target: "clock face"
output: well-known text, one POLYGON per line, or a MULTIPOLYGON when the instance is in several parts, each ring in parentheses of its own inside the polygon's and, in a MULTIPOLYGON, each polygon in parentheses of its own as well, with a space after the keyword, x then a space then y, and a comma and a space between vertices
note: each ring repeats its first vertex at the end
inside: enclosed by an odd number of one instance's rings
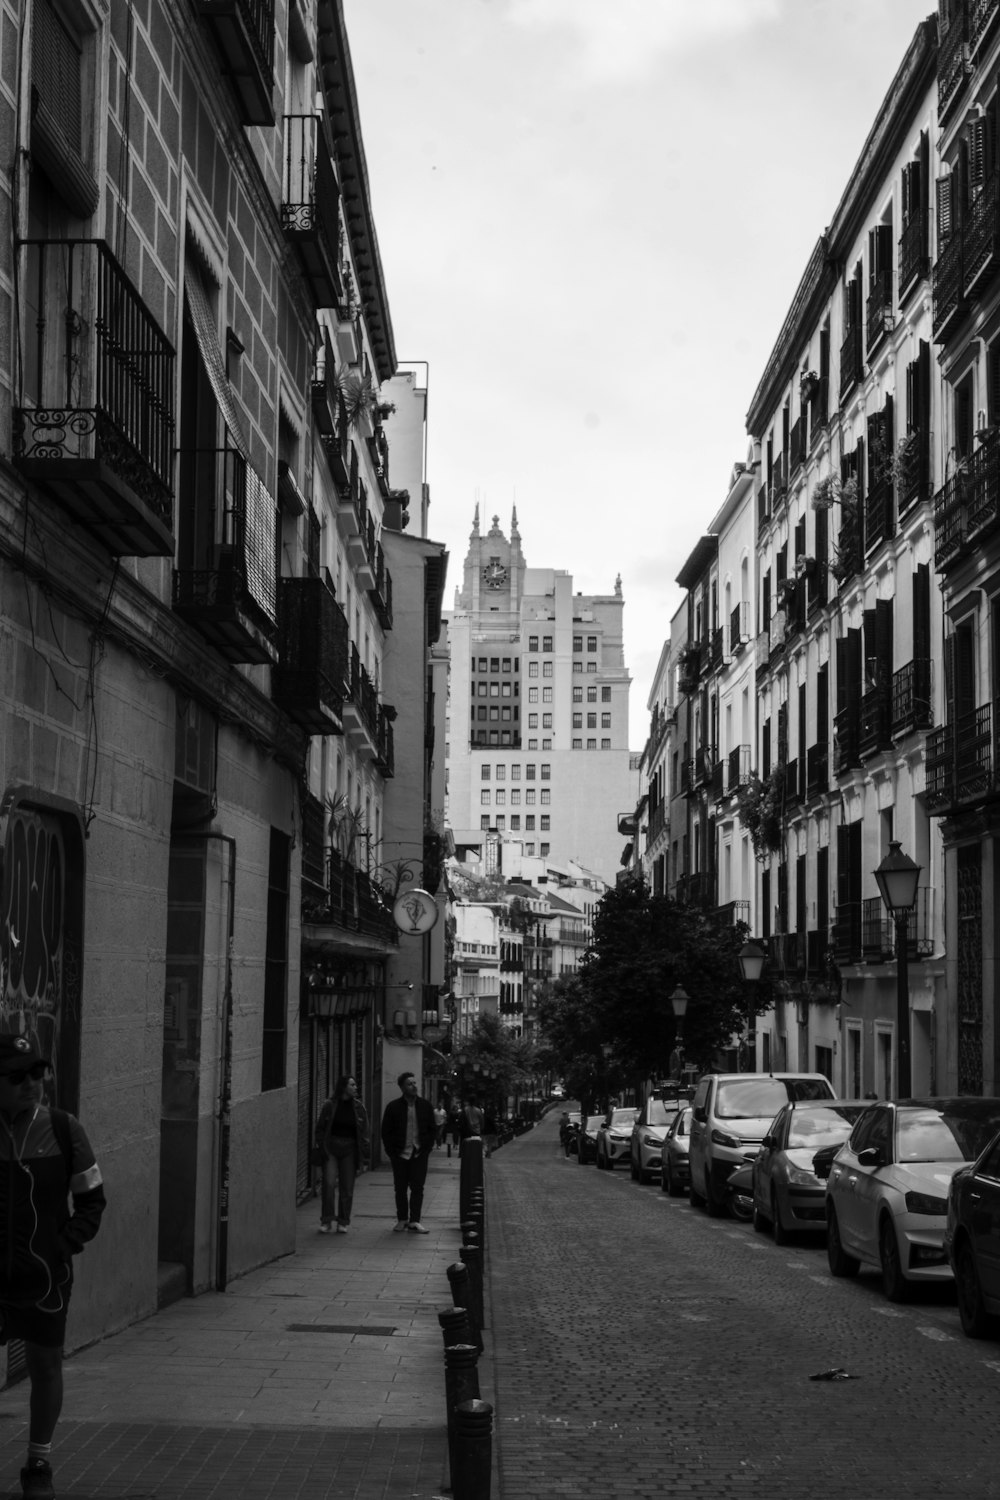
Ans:
POLYGON ((497 559, 493 559, 483 570, 484 582, 488 588, 497 589, 503 586, 507 579, 507 570, 497 559))

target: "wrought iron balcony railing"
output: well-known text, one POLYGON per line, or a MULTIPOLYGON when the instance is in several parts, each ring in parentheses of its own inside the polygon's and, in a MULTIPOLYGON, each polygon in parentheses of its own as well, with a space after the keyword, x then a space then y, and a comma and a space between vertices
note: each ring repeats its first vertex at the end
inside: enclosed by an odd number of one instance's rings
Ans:
POLYGON ((943 570, 957 560, 964 550, 967 538, 967 483, 965 474, 959 471, 949 477, 934 497, 935 563, 938 570, 943 570))
MULTIPOLYGON (((357 933, 394 946, 398 940, 391 912, 381 891, 367 874, 335 848, 327 847, 323 850, 324 866, 324 883, 318 888, 314 880, 303 881, 302 898, 302 921, 304 926, 337 929, 357 933)), ((315 865, 315 854, 310 852, 310 869, 315 865)), ((306 863, 305 843, 303 849, 303 867, 306 863)))
POLYGON ((381 542, 375 542, 375 585, 369 592, 377 615, 384 631, 391 630, 393 624, 392 577, 385 560, 384 551, 381 542))
POLYGON ((342 709, 349 664, 349 632, 346 618, 329 585, 322 578, 283 578, 279 582, 279 661, 274 680, 274 696, 279 705, 310 734, 336 734, 342 732, 342 709))
POLYGON ((893 484, 891 475, 883 475, 873 481, 864 500, 864 539, 866 552, 870 552, 881 542, 893 536, 895 531, 893 497, 893 484))
POLYGON ((933 266, 933 314, 932 327, 934 339, 940 342, 949 336, 958 320, 963 316, 966 310, 964 275, 964 243, 960 227, 956 227, 950 235, 939 246, 938 257, 933 266))
POLYGON ((810 444, 815 443, 819 436, 827 427, 829 415, 829 376, 823 375, 818 378, 810 403, 809 414, 810 444))
POLYGON ((917 430, 908 432, 898 451, 896 469, 896 487, 898 511, 901 516, 913 505, 927 498, 930 492, 930 438, 928 432, 917 430))
POLYGON ((648 849, 664 830, 668 828, 667 801, 661 801, 652 811, 649 815, 646 833, 646 845, 648 849))
POLYGON ((728 794, 733 794, 742 786, 749 784, 751 777, 751 748, 748 744, 735 747, 730 751, 727 762, 726 790, 728 794))
POLYGON ((750 921, 750 900, 732 900, 717 906, 714 915, 716 924, 721 930, 733 927, 741 923, 749 928, 750 921))
POLYGON ((832 945, 835 958, 838 964, 861 962, 863 951, 863 933, 862 904, 861 900, 837 903, 832 945))
POLYGON ((200 510, 213 516, 212 533, 220 539, 200 556, 193 555, 175 569, 173 581, 173 610, 199 631, 231 663, 270 663, 275 659, 276 619, 276 583, 274 573, 274 502, 253 467, 232 446, 217 450, 182 450, 178 456, 179 492, 182 504, 197 499, 200 510))
POLYGON ((966 539, 969 544, 980 545, 995 528, 1000 517, 1000 431, 993 429, 981 438, 969 462, 967 481, 967 520, 966 539))
POLYGON ((937 63, 938 95, 938 120, 943 122, 957 101, 965 86, 968 75, 969 37, 969 20, 967 0, 953 0, 947 26, 939 33, 937 63))
POLYGON ((63 508, 116 555, 173 555, 174 350, 146 308, 143 298, 103 240, 27 240, 19 243, 25 316, 20 394, 13 411, 13 456, 22 473, 46 487, 63 508))
POLYGON ((833 744, 834 756, 834 773, 838 774, 842 771, 860 766, 859 736, 860 726, 859 712, 856 705, 840 710, 835 716, 833 744))
POLYGON ((296 246, 317 306, 323 308, 335 307, 341 301, 342 291, 339 252, 339 192, 330 146, 321 116, 317 114, 284 115, 283 181, 281 209, 282 229, 287 240, 296 246))
POLYGON ((967 296, 982 290, 997 270, 1000 260, 1000 201, 997 175, 994 171, 986 179, 977 196, 968 207, 962 226, 964 249, 963 267, 964 275, 964 289, 967 296))
POLYGON ((855 326, 847 329, 840 350, 840 394, 841 400, 863 377, 864 372, 863 357, 862 325, 859 321, 855 326))
POLYGON ((389 468, 389 446, 385 431, 381 425, 377 425, 369 441, 369 449, 379 488, 384 499, 388 499, 390 495, 389 468))
MULTIPOLYGON (((868 963, 883 963, 894 962, 896 958, 896 924, 888 915, 881 897, 867 898, 862 901, 862 959, 868 963)), ((917 894, 917 903, 907 916, 907 957, 914 960, 930 956, 934 950, 933 921, 934 893, 929 887, 919 887, 917 894)))
POLYGON ((893 674, 892 683, 892 716, 891 729, 894 736, 913 730, 922 730, 930 728, 933 721, 931 688, 932 684, 932 665, 929 659, 922 658, 912 660, 893 674))
POLYGON ((729 647, 730 655, 737 655, 749 641, 750 637, 749 602, 743 601, 733 608, 730 615, 729 632, 729 647))
POLYGON ((858 751, 861 758, 892 747, 892 683, 887 674, 886 680, 870 686, 862 693, 858 734, 858 751))
POLYGON ((274 0, 195 0, 195 10, 210 24, 227 73, 231 78, 238 98, 243 124, 270 126, 276 123, 272 100, 275 26, 274 21, 274 0))
POLYGON ((992 23, 1000 14, 1000 0, 971 0, 969 16, 969 33, 970 49, 973 53, 984 39, 992 23))
POLYGON ((827 792, 829 788, 829 752, 826 743, 817 743, 807 748, 806 767, 806 797, 811 798, 827 792))
POLYGON ((926 276, 928 268, 928 215, 925 207, 918 207, 903 224, 898 244, 899 294, 901 301, 917 280, 926 276))
POLYGON ((997 748, 995 742, 995 718, 992 704, 985 704, 928 733, 925 752, 926 804, 930 816, 942 816, 972 810, 992 800, 997 794, 997 748))
POLYGON ((886 268, 877 273, 873 280, 866 302, 866 335, 869 357, 892 327, 892 313, 893 281, 891 269, 886 268))

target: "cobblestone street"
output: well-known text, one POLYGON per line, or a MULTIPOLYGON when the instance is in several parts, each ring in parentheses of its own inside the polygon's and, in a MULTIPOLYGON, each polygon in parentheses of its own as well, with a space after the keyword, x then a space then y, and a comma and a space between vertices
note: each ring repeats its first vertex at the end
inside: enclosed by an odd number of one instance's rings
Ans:
POLYGON ((1000 1394, 1000 1343, 966 1340, 950 1293, 924 1293, 904 1308, 887 1303, 876 1275, 863 1272, 855 1283, 831 1279, 822 1243, 811 1240, 780 1249, 746 1224, 714 1219, 652 1186, 632 1184, 626 1167, 607 1174, 561 1156, 555 1115, 493 1157, 488 1167, 500 1474, 503 1500, 536 1500, 566 1494, 625 1500, 649 1496, 783 1497, 787 1500, 931 1500, 931 1496, 983 1500, 1000 1496, 996 1415, 1000 1394), (854 1380, 811 1383, 809 1376, 838 1366, 854 1380))

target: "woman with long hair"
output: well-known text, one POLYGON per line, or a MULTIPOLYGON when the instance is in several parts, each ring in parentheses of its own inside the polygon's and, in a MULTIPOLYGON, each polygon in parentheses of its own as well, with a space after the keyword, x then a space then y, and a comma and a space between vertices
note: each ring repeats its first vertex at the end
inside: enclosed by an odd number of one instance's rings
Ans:
POLYGON ((318 1159, 322 1166, 321 1218, 319 1233, 346 1233, 350 1222, 356 1176, 366 1170, 370 1156, 370 1130, 367 1114, 359 1097, 355 1079, 348 1074, 340 1077, 332 1095, 323 1105, 316 1125, 315 1142, 318 1159))

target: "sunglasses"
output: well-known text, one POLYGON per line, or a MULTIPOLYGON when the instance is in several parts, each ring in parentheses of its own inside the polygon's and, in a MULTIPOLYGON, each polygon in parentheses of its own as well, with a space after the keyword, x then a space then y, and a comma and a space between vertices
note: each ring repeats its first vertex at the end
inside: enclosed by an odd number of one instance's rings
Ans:
POLYGON ((20 1086, 27 1079, 37 1082, 44 1079, 48 1070, 48 1065, 40 1062, 28 1068, 13 1070, 0 1074, 0 1081, 8 1082, 14 1086, 20 1086))

